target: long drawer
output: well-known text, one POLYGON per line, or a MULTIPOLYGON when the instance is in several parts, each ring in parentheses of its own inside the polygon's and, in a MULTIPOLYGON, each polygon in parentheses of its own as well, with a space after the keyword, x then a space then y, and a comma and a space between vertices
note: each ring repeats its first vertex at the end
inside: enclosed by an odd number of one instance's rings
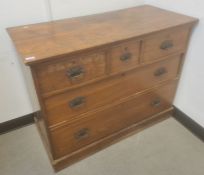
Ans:
POLYGON ((51 137, 54 149, 54 158, 56 159, 79 149, 93 142, 109 135, 133 124, 165 110, 170 108, 175 93, 177 81, 174 81, 169 83, 142 95, 140 95, 127 101, 109 108, 90 114, 86 117, 76 122, 51 131, 51 137))
POLYGON ((178 69, 180 61, 180 55, 175 55, 177 56, 172 56, 165 60, 154 64, 152 64, 136 70, 130 71, 112 78, 90 85, 80 88, 72 90, 62 94, 51 97, 45 100, 45 104, 47 112, 47 118, 49 126, 55 125, 65 121, 74 119, 79 115, 83 113, 91 110, 101 106, 110 104, 115 101, 125 98, 136 93, 149 88, 163 81, 171 79, 177 76, 178 69))

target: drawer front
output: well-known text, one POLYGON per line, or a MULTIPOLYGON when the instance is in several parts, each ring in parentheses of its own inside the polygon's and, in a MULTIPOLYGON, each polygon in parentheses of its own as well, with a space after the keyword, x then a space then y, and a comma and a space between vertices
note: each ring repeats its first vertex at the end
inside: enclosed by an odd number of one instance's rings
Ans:
POLYGON ((82 147, 118 131, 122 129, 149 117, 155 114, 163 111, 170 108, 174 95, 176 88, 176 82, 173 82, 160 87, 156 89, 151 92, 141 95, 133 99, 115 106, 99 112, 93 113, 78 122, 71 124, 67 126, 63 126, 50 132, 54 149, 54 153, 55 159, 59 158, 65 155, 82 148, 82 147))
POLYGON ((46 93, 62 89, 92 80, 105 75, 106 64, 105 63, 105 54, 103 53, 98 53, 91 55, 83 56, 66 60, 58 62, 51 64, 42 64, 36 69, 37 71, 37 77, 39 82, 39 86, 42 92, 42 93, 46 93))
POLYGON ((184 50, 187 44, 187 42, 189 34, 189 29, 187 28, 183 28, 175 30, 171 30, 155 35, 151 36, 145 39, 143 43, 142 56, 141 62, 150 62, 159 59, 164 56, 166 56, 175 52, 182 50, 184 50))
POLYGON ((133 68, 138 65, 139 61, 140 43, 139 41, 130 41, 132 42, 127 42, 119 45, 112 48, 110 52, 110 58, 109 58, 111 63, 110 65, 110 69, 111 73, 115 73, 119 72, 133 68))
POLYGON ((174 56, 166 60, 146 66, 137 70, 130 71, 125 74, 119 75, 113 78, 110 78, 101 82, 86 86, 58 95, 49 98, 45 100, 45 105, 47 110, 48 122, 50 126, 75 118, 80 114, 104 105, 110 104, 113 102, 129 96, 158 84, 159 82, 171 79, 176 77, 177 75, 180 60, 180 56, 174 56))

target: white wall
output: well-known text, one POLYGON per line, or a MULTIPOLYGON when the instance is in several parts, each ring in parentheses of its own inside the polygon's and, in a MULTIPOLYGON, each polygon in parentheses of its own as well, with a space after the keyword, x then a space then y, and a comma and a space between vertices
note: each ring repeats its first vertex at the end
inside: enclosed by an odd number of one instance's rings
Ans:
MULTIPOLYGON (((0 77, 0 123, 35 111, 39 108, 38 107, 30 76, 25 77, 23 71, 29 72, 28 68, 22 67, 19 62, 16 53, 10 40, 5 30, 6 27, 46 21, 53 19, 58 19, 77 16, 81 16, 91 14, 139 5, 144 3, 145 0, 110 0, 108 1, 96 0, 19 0, 15 1, 11 0, 1 0, 0 3, 0 77)), ((204 127, 204 80, 203 82, 204 73, 203 69, 204 61, 202 57, 202 48, 204 40, 204 15, 203 11, 204 7, 204 0, 164 0, 146 0, 147 3, 171 10, 194 16, 199 17, 201 21, 199 25, 194 32, 184 68, 177 95, 174 103, 177 107, 190 116, 204 127)))
POLYGON ((50 0, 51 4, 53 19, 58 19, 70 17, 82 16, 92 14, 98 13, 119 9, 130 7, 143 4, 145 0, 50 0))
POLYGON ((146 0, 146 3, 150 4, 166 9, 194 16, 199 18, 200 22, 194 31, 191 41, 188 53, 187 54, 186 60, 183 71, 181 79, 174 104, 181 110, 188 115, 193 119, 204 127, 204 54, 203 50, 204 44, 204 1, 202 0, 146 0))
MULTIPOLYGON (((45 0, 19 0, 15 1, 11 0, 1 0, 0 3, 0 123, 32 112, 37 109, 37 104, 33 105, 31 102, 30 96, 28 93, 28 89, 25 83, 25 78, 22 73, 22 69, 21 68, 15 51, 9 37, 6 32, 5 28, 12 26, 21 25, 29 23, 34 23, 49 20, 47 5, 45 0)), ((36 97, 35 96, 34 92, 32 96, 36 97)))
POLYGON ((6 32, 5 28, 13 26, 39 22, 48 21, 51 19, 57 19, 71 17, 75 16, 79 16, 107 11, 143 4, 145 0, 110 0, 106 1, 100 0, 34 0, 1 0, 0 3, 0 123, 6 121, 31 113, 39 109, 28 68, 26 68, 19 63, 19 59, 13 46, 11 41, 6 32), (27 76, 22 72, 26 72, 27 76))

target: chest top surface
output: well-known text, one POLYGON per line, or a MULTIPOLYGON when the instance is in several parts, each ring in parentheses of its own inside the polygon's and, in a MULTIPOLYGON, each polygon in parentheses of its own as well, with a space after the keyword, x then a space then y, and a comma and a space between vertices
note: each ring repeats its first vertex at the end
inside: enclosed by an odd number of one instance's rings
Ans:
POLYGON ((25 64, 31 65, 56 56, 60 56, 85 50, 94 48, 124 40, 141 36, 160 31, 169 28, 194 23, 198 21, 196 18, 191 17, 160 9, 149 5, 145 5, 143 6, 135 7, 106 13, 73 18, 54 21, 17 27, 8 28, 8 31, 17 49, 25 64))

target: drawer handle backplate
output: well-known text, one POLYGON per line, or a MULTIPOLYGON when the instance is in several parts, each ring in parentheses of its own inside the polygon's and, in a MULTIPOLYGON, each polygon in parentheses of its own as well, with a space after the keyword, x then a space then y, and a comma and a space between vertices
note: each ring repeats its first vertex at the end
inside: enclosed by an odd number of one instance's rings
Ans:
POLYGON ((172 40, 167 40, 163 42, 162 43, 160 47, 160 49, 165 50, 167 50, 173 47, 174 45, 172 40))
POLYGON ((69 106, 73 109, 79 108, 83 106, 85 104, 86 98, 84 97, 78 97, 74 99, 69 102, 69 106))
POLYGON ((83 67, 79 66, 78 67, 74 67, 70 68, 67 72, 68 77, 72 80, 75 80, 80 79, 84 77, 84 72, 85 72, 83 67))
POLYGON ((161 76, 167 73, 167 71, 165 67, 162 67, 158 69, 154 72, 154 75, 158 77, 159 76, 161 76))
POLYGON ((151 106, 154 107, 160 107, 161 105, 161 100, 157 98, 158 99, 154 99, 151 103, 151 106))
POLYGON ((128 52, 129 53, 124 53, 120 58, 121 61, 128 61, 130 58, 131 60, 132 54, 128 52))
POLYGON ((84 139, 88 137, 89 137, 89 129, 88 128, 84 128, 80 130, 74 134, 75 139, 80 140, 84 139))

